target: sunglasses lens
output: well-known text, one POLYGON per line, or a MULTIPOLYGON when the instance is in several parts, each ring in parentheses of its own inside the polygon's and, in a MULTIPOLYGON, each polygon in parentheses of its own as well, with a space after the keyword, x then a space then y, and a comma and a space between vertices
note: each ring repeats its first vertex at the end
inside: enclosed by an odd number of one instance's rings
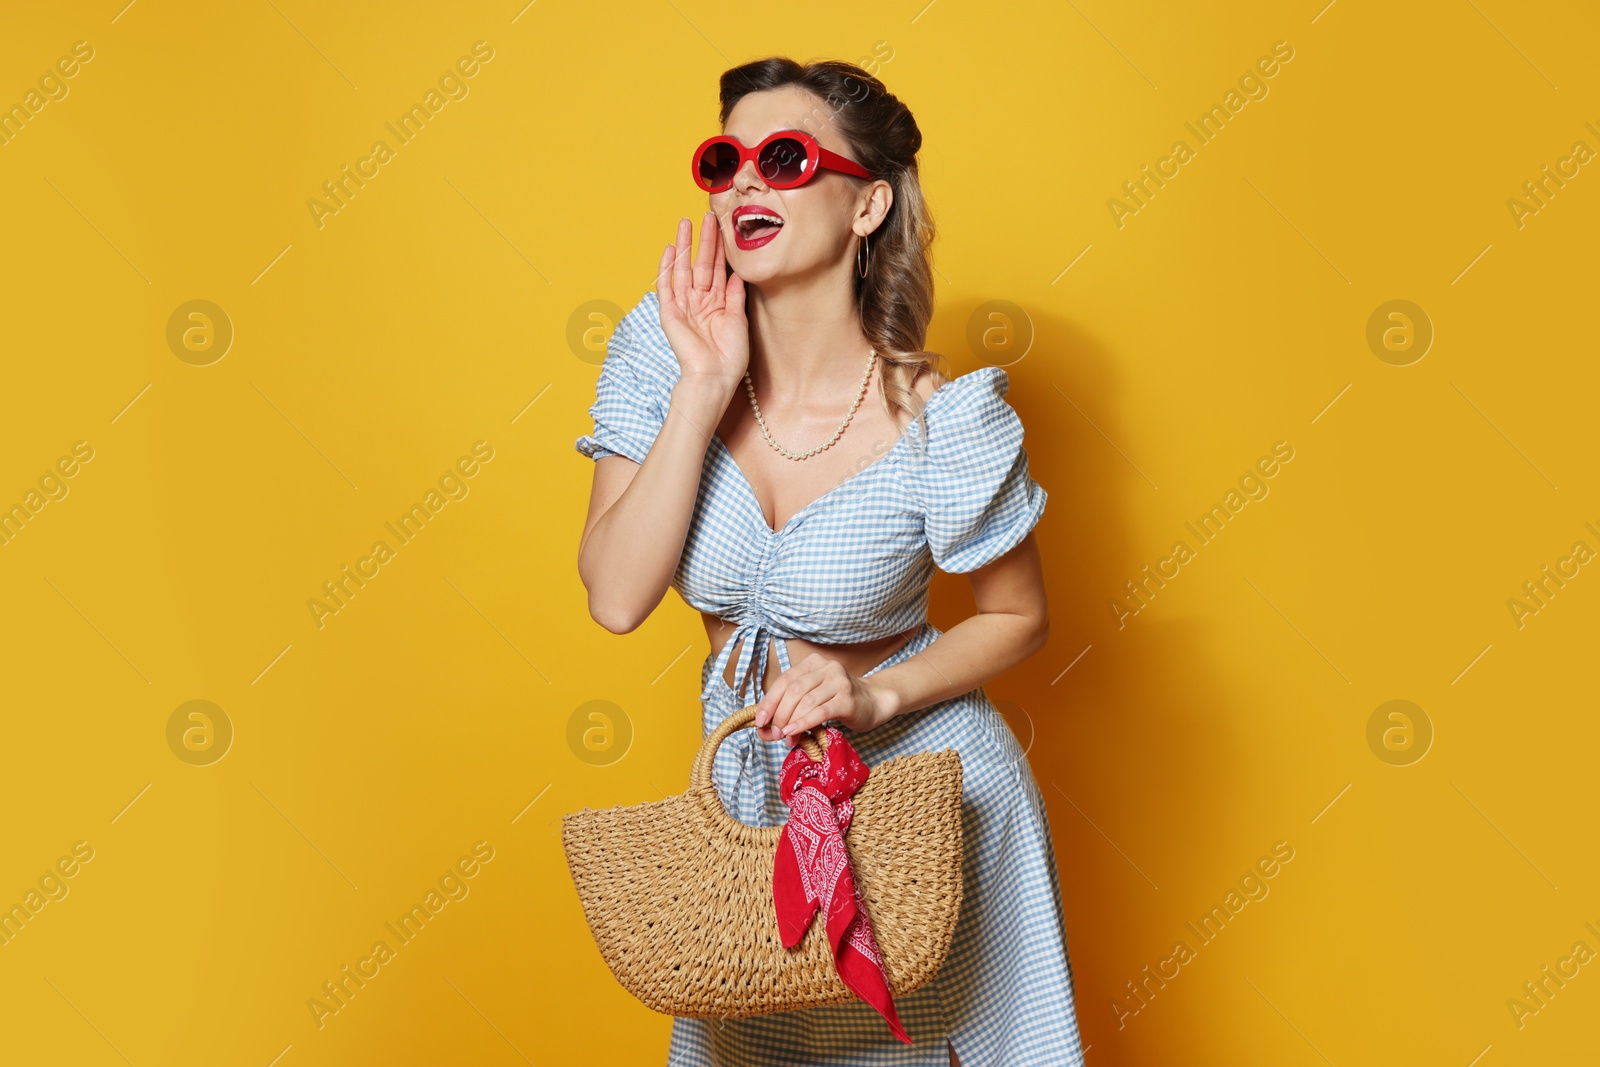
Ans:
POLYGON ((781 138, 770 143, 761 152, 758 163, 764 181, 768 184, 780 187, 796 185, 810 177, 808 156, 804 144, 795 138, 781 138))
POLYGON ((731 185, 739 164, 739 156, 737 151, 731 144, 720 142, 709 146, 698 161, 698 171, 702 185, 710 191, 719 191, 731 185))

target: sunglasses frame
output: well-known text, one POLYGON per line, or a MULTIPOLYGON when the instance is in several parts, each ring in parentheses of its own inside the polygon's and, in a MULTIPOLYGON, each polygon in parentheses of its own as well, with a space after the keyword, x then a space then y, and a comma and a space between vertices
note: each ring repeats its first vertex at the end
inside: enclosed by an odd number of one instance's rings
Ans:
POLYGON ((725 135, 717 135, 706 139, 696 150, 691 160, 691 174, 696 187, 703 192, 716 193, 723 192, 732 187, 733 181, 720 188, 713 188, 705 183, 700 172, 700 164, 707 151, 716 144, 731 144, 740 156, 734 171, 735 178, 747 162, 754 162, 759 173, 761 171, 760 154, 773 142, 784 139, 796 140, 805 149, 807 162, 804 166, 798 179, 787 184, 762 178, 764 184, 776 189, 793 189, 808 182, 823 168, 862 178, 873 179, 873 175, 855 162, 821 147, 814 137, 804 131, 796 130, 780 130, 769 135, 752 148, 748 148, 735 138, 725 135))

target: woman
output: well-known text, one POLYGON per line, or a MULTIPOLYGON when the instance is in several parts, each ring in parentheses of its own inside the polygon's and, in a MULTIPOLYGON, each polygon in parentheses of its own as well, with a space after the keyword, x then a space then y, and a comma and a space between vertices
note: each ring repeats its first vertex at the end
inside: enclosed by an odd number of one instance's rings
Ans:
POLYGON ((780 766, 801 733, 834 723, 869 766, 913 752, 957 748, 963 759, 964 897, 950 952, 935 979, 894 1004, 913 1045, 902 1044, 865 1001, 735 1020, 674 1019, 669 1065, 872 1065, 945 1063, 982 1067, 1082 1065, 1059 885, 1044 801, 1018 741, 980 686, 1041 648, 1049 631, 1040 557, 1033 533, 1047 496, 1031 477, 1005 371, 990 366, 946 382, 922 347, 932 310, 931 222, 918 185, 919 130, 909 110, 858 66, 767 58, 722 74, 721 137, 693 156, 695 181, 711 198, 695 257, 687 218, 660 260, 656 287, 617 325, 597 385, 593 432, 576 443, 597 464, 578 560, 593 618, 616 634, 636 629, 671 587, 703 614, 711 649, 702 670, 703 737, 732 712, 757 704, 757 729, 736 731, 718 749, 712 780, 729 814, 750 825, 781 825, 780 766), (970 577, 978 613, 943 633, 925 620, 933 566, 970 577))

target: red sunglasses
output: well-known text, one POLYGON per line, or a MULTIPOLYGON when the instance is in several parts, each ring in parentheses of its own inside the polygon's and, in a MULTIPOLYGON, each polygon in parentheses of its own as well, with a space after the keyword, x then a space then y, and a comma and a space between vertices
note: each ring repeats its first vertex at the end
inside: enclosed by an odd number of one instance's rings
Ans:
POLYGON ((812 136, 801 131, 779 131, 768 136, 753 148, 748 149, 735 138, 723 135, 707 138, 694 153, 691 166, 694 182, 703 192, 716 193, 730 189, 736 175, 746 161, 754 161, 765 184, 774 188, 785 189, 795 188, 810 180, 821 168, 869 179, 874 176, 851 160, 822 148, 812 136))

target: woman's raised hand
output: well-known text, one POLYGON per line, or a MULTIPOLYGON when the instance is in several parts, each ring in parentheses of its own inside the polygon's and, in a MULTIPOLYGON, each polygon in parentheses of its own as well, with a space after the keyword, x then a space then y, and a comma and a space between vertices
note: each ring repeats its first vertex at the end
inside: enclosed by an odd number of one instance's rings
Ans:
POLYGON ((688 219, 680 220, 676 245, 668 245, 661 256, 656 287, 662 328, 680 364, 683 377, 712 381, 732 387, 746 372, 749 362, 749 335, 743 279, 727 273, 722 236, 716 215, 708 210, 702 224, 699 250, 691 266, 691 225, 688 219))

